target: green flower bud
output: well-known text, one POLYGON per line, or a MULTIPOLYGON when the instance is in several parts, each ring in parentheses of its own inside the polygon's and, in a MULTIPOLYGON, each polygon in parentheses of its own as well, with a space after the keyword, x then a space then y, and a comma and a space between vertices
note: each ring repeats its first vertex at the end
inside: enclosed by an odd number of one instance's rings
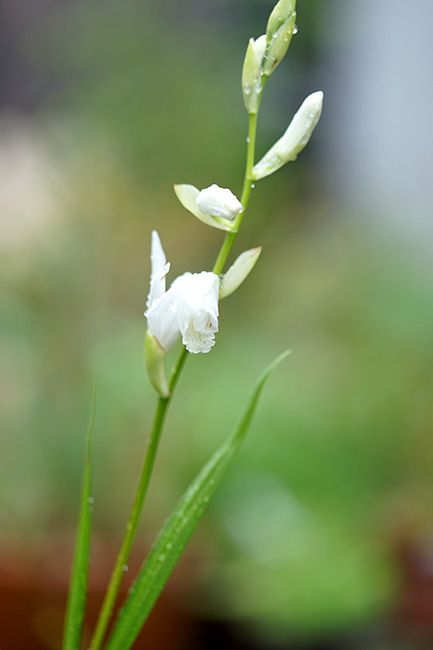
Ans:
POLYGON ((268 20, 266 34, 268 43, 276 32, 296 14, 296 0, 280 0, 275 6, 270 15, 268 20))
POLYGON ((170 393, 165 373, 164 359, 165 355, 165 351, 155 337, 147 332, 145 337, 144 348, 144 355, 146 367, 150 382, 157 392, 163 397, 168 397, 170 393))
POLYGON ((257 113, 260 97, 262 90, 262 82, 263 64, 266 47, 266 35, 263 35, 255 40, 251 38, 247 47, 242 74, 242 87, 244 103, 249 114, 257 113))
POLYGON ((266 31, 267 49, 263 69, 264 74, 270 76, 285 56, 293 36, 297 31, 295 23, 296 17, 296 0, 280 0, 274 8, 269 18, 266 31))

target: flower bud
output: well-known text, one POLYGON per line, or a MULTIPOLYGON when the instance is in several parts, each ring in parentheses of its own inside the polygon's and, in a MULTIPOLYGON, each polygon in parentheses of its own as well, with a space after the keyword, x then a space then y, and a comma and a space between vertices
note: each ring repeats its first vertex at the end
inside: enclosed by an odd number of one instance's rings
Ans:
POLYGON ((267 25, 266 35, 269 42, 272 37, 280 28, 286 22, 292 17, 296 10, 296 0, 279 0, 273 9, 269 17, 267 25))
POLYGON ((259 101, 262 90, 262 83, 263 63, 266 47, 266 35, 263 35, 255 40, 251 38, 247 47, 242 74, 242 87, 244 103, 249 114, 257 113, 259 101))
MULTIPOLYGON (((223 230, 227 232, 235 232, 235 227, 233 221, 230 219, 224 218, 217 215, 212 215, 207 211, 203 211, 200 206, 197 199, 201 193, 197 188, 192 185, 186 184, 178 184, 174 186, 175 193, 182 205, 202 222, 209 226, 223 230)), ((230 216, 233 213, 229 211, 230 216)), ((215 188, 219 186, 211 186, 215 188)))
POLYGON ((217 218, 226 220, 233 221, 243 209, 243 205, 231 191, 226 188, 222 188, 214 184, 200 191, 196 199, 196 202, 201 212, 213 218, 217 218))
POLYGON ((266 31, 267 47, 266 55, 264 63, 264 74, 270 76, 285 56, 293 36, 296 31, 296 13, 295 9, 296 5, 296 0, 280 0, 274 8, 269 18, 266 31))
POLYGON ((319 91, 308 96, 303 103, 293 118, 285 133, 253 168, 253 179, 258 180, 271 174, 288 162, 296 160, 297 156, 305 147, 308 143, 313 132, 320 118, 323 104, 323 92, 319 91))
POLYGON ((221 280, 219 294, 220 299, 225 298, 236 290, 243 282, 249 274, 255 265, 261 252, 261 247, 257 247, 244 252, 240 255, 233 264, 223 276, 221 280))
POLYGON ((163 397, 169 397, 169 388, 165 373, 164 360, 165 352, 155 336, 147 332, 145 337, 144 350, 144 355, 146 367, 150 382, 157 392, 163 397))

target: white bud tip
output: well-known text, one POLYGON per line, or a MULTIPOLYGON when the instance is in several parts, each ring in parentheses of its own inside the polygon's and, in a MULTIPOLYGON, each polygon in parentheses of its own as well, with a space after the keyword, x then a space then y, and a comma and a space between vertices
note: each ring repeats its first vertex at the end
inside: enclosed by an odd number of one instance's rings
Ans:
POLYGON ((308 104, 306 105, 316 112, 320 112, 322 109, 324 99, 324 95, 323 91, 317 91, 309 95, 304 102, 308 104))

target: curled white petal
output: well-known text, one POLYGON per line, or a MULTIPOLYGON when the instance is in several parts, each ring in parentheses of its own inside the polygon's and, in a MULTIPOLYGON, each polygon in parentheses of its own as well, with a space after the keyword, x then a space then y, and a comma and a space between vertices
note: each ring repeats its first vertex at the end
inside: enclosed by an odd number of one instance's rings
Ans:
POLYGON ((166 257, 157 231, 152 231, 151 252, 151 272, 150 287, 146 305, 148 309, 153 302, 164 294, 166 285, 165 280, 170 268, 170 263, 167 263, 166 257))
POLYGON ((303 103, 295 115, 286 131, 283 135, 254 167, 253 172, 254 179, 258 180, 271 174, 290 161, 294 161, 308 143, 321 115, 323 103, 323 92, 319 91, 308 96, 303 103))
POLYGON ((221 280, 219 293, 220 299, 224 298, 231 294, 239 287, 249 274, 255 265, 261 252, 261 247, 257 247, 244 252, 236 260, 233 264, 223 276, 221 280))
POLYGON ((196 198, 196 202, 200 211, 209 216, 233 221, 243 209, 243 205, 233 193, 227 188, 222 188, 214 184, 202 190, 201 190, 196 198))

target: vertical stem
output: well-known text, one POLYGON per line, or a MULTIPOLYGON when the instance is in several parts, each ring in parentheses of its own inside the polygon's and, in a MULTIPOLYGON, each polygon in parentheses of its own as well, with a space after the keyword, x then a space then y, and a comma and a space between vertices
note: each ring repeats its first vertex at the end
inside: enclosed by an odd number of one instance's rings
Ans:
POLYGON ((245 173, 241 198, 241 202, 244 207, 243 211, 237 217, 235 223, 236 232, 231 233, 227 233, 212 271, 218 275, 222 273, 229 254, 236 238, 240 226, 248 205, 252 187, 254 184, 252 177, 252 171, 254 164, 255 147, 257 123, 257 113, 249 114, 249 120, 247 144, 247 153, 245 173))
MULTIPOLYGON (((112 572, 96 626, 90 645, 88 650, 99 650, 103 642, 127 564, 137 529, 143 505, 152 473, 161 434, 167 410, 188 354, 186 349, 182 348, 171 375, 169 383, 170 394, 168 398, 159 397, 151 430, 146 448, 142 471, 129 518, 126 527, 125 535, 112 572)), ((218 275, 222 273, 247 207, 253 185, 252 172, 254 161, 257 120, 257 114, 249 114, 249 122, 247 143, 247 155, 241 202, 244 208, 235 221, 236 232, 227 233, 220 250, 213 268, 213 272, 218 275)))
POLYGON ((187 357, 187 350, 183 348, 174 367, 169 381, 170 397, 166 398, 159 397, 157 404, 152 427, 147 443, 141 475, 128 521, 126 527, 126 532, 113 569, 92 639, 88 650, 98 650, 103 642, 124 573, 127 568, 127 564, 137 529, 144 501, 150 480, 155 460, 164 421, 169 403, 187 357))

